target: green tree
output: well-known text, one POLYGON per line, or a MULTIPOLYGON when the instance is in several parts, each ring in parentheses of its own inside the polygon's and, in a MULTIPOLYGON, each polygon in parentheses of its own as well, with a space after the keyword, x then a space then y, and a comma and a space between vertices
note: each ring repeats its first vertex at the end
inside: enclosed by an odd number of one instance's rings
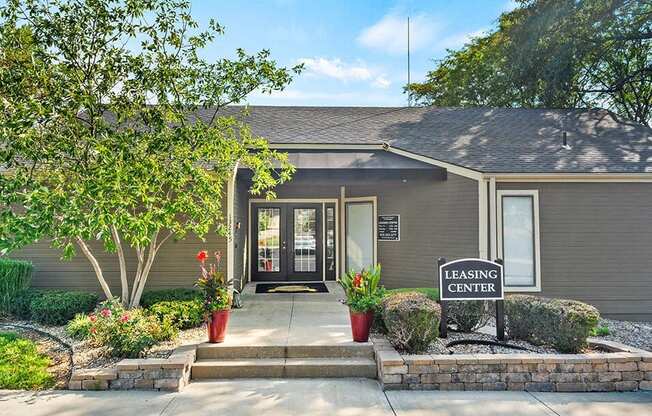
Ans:
POLYGON ((627 118, 649 126, 652 119, 652 2, 635 0, 520 0, 517 9, 499 16, 497 29, 486 35, 473 40, 458 51, 451 51, 427 77, 425 82, 406 87, 420 103, 426 105, 471 106, 572 108, 577 107, 606 107, 627 118))
POLYGON ((211 232, 228 235, 221 203, 225 186, 238 164, 253 171, 252 193, 273 196, 273 188, 291 177, 293 170, 284 154, 271 150, 264 139, 253 136, 239 117, 222 117, 219 109, 240 101, 253 91, 270 92, 283 89, 302 67, 279 68, 266 49, 251 56, 239 49, 234 58, 209 62, 200 54, 224 29, 212 19, 207 30, 200 30, 190 14, 190 2, 178 0, 9 0, 0 12, 0 170, 0 249, 4 253, 47 237, 68 259, 79 250, 89 259, 106 297, 113 297, 91 243, 100 240, 105 250, 114 253, 120 269, 122 303, 130 307, 137 306, 159 249, 169 238, 182 239, 190 233, 202 237, 211 232), (125 250, 135 250, 137 261, 136 273, 128 277, 125 250))

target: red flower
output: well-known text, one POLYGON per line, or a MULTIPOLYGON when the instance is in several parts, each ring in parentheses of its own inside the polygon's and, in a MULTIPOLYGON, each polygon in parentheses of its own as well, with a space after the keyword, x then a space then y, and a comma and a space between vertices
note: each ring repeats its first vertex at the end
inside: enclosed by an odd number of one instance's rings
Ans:
POLYGON ((95 334, 97 333, 97 329, 95 327, 91 327, 90 329, 90 333, 95 334))
POLYGON ((356 287, 360 287, 360 286, 362 283, 362 275, 359 273, 358 272, 355 276, 353 283, 353 286, 356 287))
POLYGON ((120 321, 124 323, 125 322, 129 321, 129 315, 125 313, 121 316, 120 321))
POLYGON ((101 310, 100 314, 105 318, 110 317, 112 314, 110 310, 106 308, 105 308, 101 310))
POLYGON ((96 315, 92 314, 90 316, 89 314, 89 319, 91 322, 95 322, 97 319, 96 315))
POLYGON ((199 262, 204 263, 208 256, 207 253, 207 251, 203 250, 199 252, 196 257, 199 262))

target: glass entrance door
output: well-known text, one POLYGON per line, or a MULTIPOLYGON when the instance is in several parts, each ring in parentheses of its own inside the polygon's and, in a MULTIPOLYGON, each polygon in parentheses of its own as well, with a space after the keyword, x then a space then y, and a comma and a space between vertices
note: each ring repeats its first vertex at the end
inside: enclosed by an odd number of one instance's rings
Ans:
POLYGON ((252 278, 256 281, 306 281, 323 280, 322 204, 310 204, 263 203, 252 205, 252 278))

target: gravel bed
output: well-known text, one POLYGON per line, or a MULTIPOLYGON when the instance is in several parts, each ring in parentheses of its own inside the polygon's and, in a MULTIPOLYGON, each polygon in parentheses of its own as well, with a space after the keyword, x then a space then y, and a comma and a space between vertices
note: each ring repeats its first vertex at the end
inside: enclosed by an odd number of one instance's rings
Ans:
POLYGON ((607 326, 609 329, 609 335, 597 337, 595 338, 620 342, 627 345, 652 352, 652 323, 614 320, 610 319, 600 319, 599 326, 607 326))
POLYGON ((476 344, 458 345, 446 347, 447 344, 453 341, 467 339, 489 341, 498 341, 495 336, 482 333, 463 333, 449 332, 446 339, 438 339, 430 348, 428 352, 434 354, 506 354, 549 353, 554 354, 558 352, 553 348, 542 346, 536 346, 525 341, 511 340, 504 341, 505 343, 525 348, 525 350, 501 346, 476 344))
MULTIPOLYGON (((88 341, 82 341, 71 338, 65 333, 65 326, 47 326, 31 321, 27 321, 7 319, 3 319, 0 323, 0 330, 15 331, 19 331, 14 325, 31 328, 45 332, 54 336, 72 347, 72 369, 106 368, 112 367, 122 359, 110 356, 108 348, 104 347, 97 347, 93 345, 88 341)), ((206 330, 205 326, 179 331, 179 336, 175 340, 161 343, 156 345, 144 354, 144 358, 167 358, 172 352, 176 348, 181 345, 193 344, 207 341, 206 330)))

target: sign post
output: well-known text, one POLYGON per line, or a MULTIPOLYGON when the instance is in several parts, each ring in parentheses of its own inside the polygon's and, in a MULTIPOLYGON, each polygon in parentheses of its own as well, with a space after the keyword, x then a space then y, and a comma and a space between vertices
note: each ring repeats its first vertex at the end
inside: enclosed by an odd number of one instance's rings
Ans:
POLYGON ((451 301, 474 300, 496 300, 496 317, 497 337, 500 341, 504 339, 504 312, 503 301, 504 297, 503 286, 503 265, 501 259, 494 262, 485 259, 469 258, 448 262, 443 258, 438 259, 440 304, 442 312, 440 327, 440 336, 445 339, 447 335, 447 302, 451 301))
MULTIPOLYGON (((441 294, 441 285, 440 288, 440 300, 441 316, 439 332, 440 334, 440 338, 447 338, 447 301, 442 299, 441 294)), ((439 258, 437 261, 437 266, 441 274, 441 268, 446 262, 446 258, 439 258)))

